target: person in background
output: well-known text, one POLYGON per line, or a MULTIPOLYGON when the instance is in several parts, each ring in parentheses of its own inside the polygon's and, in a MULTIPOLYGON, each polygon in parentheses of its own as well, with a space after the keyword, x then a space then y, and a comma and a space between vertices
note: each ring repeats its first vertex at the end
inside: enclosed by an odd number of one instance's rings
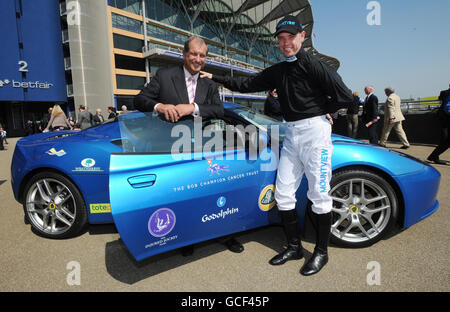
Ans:
POLYGON ((388 87, 384 90, 387 97, 384 110, 384 123, 381 138, 379 144, 381 146, 386 147, 386 143, 390 133, 393 128, 400 140, 402 144, 401 149, 409 149, 410 145, 407 138, 402 126, 402 122, 405 118, 401 111, 401 100, 399 96, 394 93, 394 89, 392 87, 388 87))
POLYGON ((43 132, 54 131, 67 130, 72 129, 72 127, 69 122, 64 112, 58 104, 55 104, 53 107, 50 120, 43 132))
POLYGON ((73 116, 69 116, 68 119, 68 121, 71 127, 73 128, 75 125, 75 120, 74 122, 73 116))
POLYGON ((377 125, 377 121, 379 120, 378 111, 378 99, 373 93, 373 86, 367 85, 364 90, 367 96, 364 101, 363 113, 361 117, 364 124, 368 131, 368 136, 370 144, 378 144, 377 125))
POLYGON ((264 104, 264 114, 277 120, 282 121, 283 119, 280 104, 278 100, 278 95, 275 88, 274 90, 270 91, 268 95, 264 104))
POLYGON ((96 113, 93 117, 93 121, 95 125, 100 124, 104 122, 104 116, 103 118, 101 109, 97 108, 99 109, 96 109, 96 113))
POLYGON ((359 96, 359 92, 354 91, 356 92, 353 92, 353 101, 349 103, 347 110, 346 116, 347 120, 347 133, 348 137, 355 138, 356 138, 358 129, 358 119, 359 107, 361 103, 362 105, 362 101, 359 96))
POLYGON ((85 129, 88 128, 92 126, 92 120, 90 112, 89 113, 87 109, 84 105, 80 105, 79 108, 79 110, 78 119, 76 123, 79 124, 81 129, 85 129))
POLYGON ((108 119, 112 119, 116 117, 117 116, 116 109, 114 107, 110 106, 108 108, 108 114, 109 112, 108 119))
POLYGON ((441 130, 440 141, 437 147, 433 151, 427 158, 428 161, 433 162, 437 164, 447 164, 447 162, 439 159, 439 156, 443 153, 449 148, 450 144, 450 91, 450 84, 449 89, 441 91, 439 97, 441 104, 437 112, 439 121, 441 126, 441 130))
POLYGON ((51 117, 52 107, 49 107, 48 110, 49 111, 45 114, 44 115, 39 126, 39 129, 41 132, 46 128, 51 117))
POLYGON ((33 122, 29 119, 28 119, 25 125, 25 136, 28 136, 34 134, 34 126, 33 122))
POLYGON ((128 109, 126 105, 122 105, 121 110, 122 111, 121 114, 125 114, 128 113, 128 109))
POLYGON ((0 126, 0 140, 2 141, 2 145, 4 142, 4 144, 8 144, 7 139, 6 140, 7 133, 2 126, 1 128, 0 126))

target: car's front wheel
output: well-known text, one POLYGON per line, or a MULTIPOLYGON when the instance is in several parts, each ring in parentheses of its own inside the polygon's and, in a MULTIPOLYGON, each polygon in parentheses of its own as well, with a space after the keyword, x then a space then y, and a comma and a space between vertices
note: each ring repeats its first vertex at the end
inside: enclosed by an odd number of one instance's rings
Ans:
POLYGON ((66 238, 75 236, 80 233, 87 222, 87 214, 83 198, 76 186, 68 179, 62 175, 52 172, 43 172, 36 175, 29 180, 24 190, 24 201, 23 206, 26 220, 30 223, 35 233, 48 238, 66 238))
POLYGON ((390 184, 381 176, 373 172, 361 169, 351 169, 338 172, 332 177, 330 194, 333 200, 332 216, 331 241, 339 245, 347 247, 368 247, 381 239, 392 230, 396 222, 398 211, 398 200, 395 192, 390 184))

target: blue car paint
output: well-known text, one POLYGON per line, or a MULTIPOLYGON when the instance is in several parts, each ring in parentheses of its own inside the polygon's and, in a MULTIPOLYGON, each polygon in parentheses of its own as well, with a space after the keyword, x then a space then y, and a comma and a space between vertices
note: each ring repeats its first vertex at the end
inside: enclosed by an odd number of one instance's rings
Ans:
POLYGON ((368 166, 372 168, 378 169, 390 175, 400 188, 404 202, 404 214, 403 227, 408 227, 416 223, 436 210, 438 206, 436 199, 441 176, 439 172, 433 167, 406 157, 399 157, 399 154, 389 151, 388 149, 367 144, 353 143, 342 144, 336 139, 334 146, 334 151, 332 161, 334 171, 343 168, 351 166, 368 166))
POLYGON ((95 127, 79 132, 70 131, 50 132, 24 137, 17 142, 11 169, 11 181, 15 200, 20 201, 19 190, 21 183, 27 183, 23 179, 30 172, 44 168, 51 169, 62 173, 72 180, 79 189, 84 199, 88 213, 88 222, 93 223, 109 223, 114 222, 111 213, 91 213, 91 204, 109 204, 109 154, 123 150, 119 147, 108 142, 121 136, 116 124, 112 123, 99 127, 95 127), (81 161, 88 158, 95 159, 95 165, 91 168, 82 167, 81 161), (59 155, 53 154, 47 154, 51 149, 64 152, 59 155), (52 139, 56 136, 61 138, 52 139))
MULTIPOLYGON (((121 138, 120 126, 115 122, 81 131, 53 132, 39 134, 23 138, 18 141, 11 166, 11 181, 15 198, 19 201, 19 187, 28 173, 39 168, 51 168, 67 175, 79 188, 85 201, 90 223, 113 222, 112 213, 90 213, 90 205, 95 204, 114 203, 112 210, 119 217, 115 219, 116 225, 120 224, 120 233, 123 238, 134 233, 143 233, 142 242, 132 250, 143 258, 149 255, 161 252, 199 241, 281 221, 274 207, 268 212, 259 210, 255 197, 266 185, 275 184, 275 170, 269 174, 258 174, 250 178, 242 185, 242 180, 230 188, 213 187, 210 191, 204 193, 197 189, 192 192, 193 196, 170 196, 164 191, 149 198, 150 202, 161 202, 154 205, 161 208, 163 203, 173 204, 175 214, 180 214, 177 225, 182 229, 175 229, 169 234, 177 235, 177 239, 164 243, 157 240, 161 246, 157 251, 152 247, 141 249, 152 243, 153 237, 147 228, 138 227, 133 225, 136 220, 143 224, 149 221, 149 203, 142 194, 165 181, 183 181, 180 185, 198 175, 205 161, 185 162, 183 171, 171 170, 178 162, 164 155, 146 155, 145 160, 135 161, 142 155, 123 155, 115 154, 110 158, 111 153, 122 153, 121 147, 110 142, 121 138), (220 211, 217 202, 220 195, 226 198, 226 208, 240 208, 240 213, 227 216, 228 220, 236 220, 230 225, 210 227, 212 223, 202 223, 203 227, 193 227, 203 215, 220 211), (131 195, 123 194, 121 185, 133 188, 127 180, 131 175, 143 175, 142 167, 148 169, 151 175, 156 170, 163 172, 156 175, 155 184, 148 188, 144 187, 131 195), (90 157, 95 160, 98 171, 76 171, 82 160, 90 157), (66 155, 60 156, 46 154, 52 147, 57 151, 64 150, 66 155), (185 220, 192 220, 191 226, 181 224, 185 220), (128 178, 120 181, 121 174, 128 178), (195 196, 202 196, 202 201, 198 200, 195 196), (208 228, 211 232, 201 230, 208 228)), ((333 134, 334 149, 332 162, 334 171, 351 166, 364 166, 378 169, 390 175, 399 187, 405 207, 403 226, 408 227, 433 213, 439 207, 436 199, 440 178, 439 172, 432 167, 382 148, 370 145, 357 140, 333 134)), ((304 224, 307 184, 304 178, 297 192, 298 201, 296 207, 299 213, 300 224, 304 224)), ((244 163, 237 165, 231 163, 227 165, 234 170, 244 170, 244 163)), ((135 118, 143 113, 132 113, 121 117, 122 120, 135 118)))
MULTIPOLYGON (((205 154, 204 158, 193 156, 191 160, 174 160, 170 154, 157 155, 145 154, 129 155, 111 154, 110 185, 115 191, 111 193, 111 207, 115 224, 124 242, 132 254, 139 260, 164 251, 225 235, 267 225, 272 221, 269 212, 258 209, 258 199, 261 191, 266 186, 274 183, 276 171, 259 171, 260 161, 236 160, 226 160, 225 156, 220 160, 212 159, 213 155, 205 154), (160 243, 161 238, 151 234, 148 228, 149 219, 155 211, 162 208, 170 208, 178 220, 167 242, 160 243), (151 186, 135 188, 130 182, 130 178, 145 175, 156 175, 155 183, 151 186), (211 164, 219 164, 223 169, 219 173, 208 170, 211 164), (218 199, 222 197, 226 198, 226 205, 218 208, 218 199), (223 217, 206 220, 207 216, 220 214, 223 210, 223 217)), ((245 150, 238 150, 236 156, 241 153, 245 153, 245 150)))

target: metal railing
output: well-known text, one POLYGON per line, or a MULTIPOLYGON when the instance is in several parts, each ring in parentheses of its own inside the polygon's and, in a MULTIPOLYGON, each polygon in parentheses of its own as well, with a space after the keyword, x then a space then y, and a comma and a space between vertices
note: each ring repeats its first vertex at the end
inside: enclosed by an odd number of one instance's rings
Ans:
MULTIPOLYGON (((224 57, 224 56, 213 53, 208 53, 209 55, 206 59, 207 63, 211 64, 218 63, 222 65, 226 65, 233 68, 235 70, 243 69, 255 72, 259 72, 264 69, 244 62, 229 58, 224 57)), ((182 55, 182 50, 183 48, 180 44, 180 48, 176 48, 168 46, 163 46, 159 44, 154 44, 150 43, 147 47, 143 46, 142 50, 144 57, 148 57, 151 51, 155 49, 155 53, 157 53, 157 50, 166 51, 182 55)))
MULTIPOLYGON (((408 99, 404 99, 402 100, 401 101, 401 107, 402 113, 407 114, 417 114, 430 112, 434 111, 439 108, 440 104, 440 101, 436 99, 437 100, 418 100, 408 99)), ((384 113, 384 111, 385 103, 379 103, 379 104, 378 108, 380 113, 384 113)))

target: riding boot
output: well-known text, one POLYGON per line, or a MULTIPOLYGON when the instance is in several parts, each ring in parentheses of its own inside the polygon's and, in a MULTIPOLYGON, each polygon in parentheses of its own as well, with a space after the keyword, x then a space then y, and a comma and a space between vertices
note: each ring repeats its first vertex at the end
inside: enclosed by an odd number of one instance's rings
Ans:
POLYGON ((303 258, 303 249, 301 244, 300 233, 297 214, 295 209, 285 211, 280 211, 284 228, 285 233, 287 240, 287 248, 279 254, 272 258, 269 262, 272 265, 279 265, 284 264, 287 260, 299 259, 303 258))
POLYGON ((301 274, 306 276, 314 274, 319 272, 328 261, 328 255, 327 251, 331 228, 331 212, 324 214, 317 214, 313 212, 312 215, 314 219, 316 225, 317 223, 316 232, 316 245, 313 254, 310 259, 306 262, 300 271, 301 274))

